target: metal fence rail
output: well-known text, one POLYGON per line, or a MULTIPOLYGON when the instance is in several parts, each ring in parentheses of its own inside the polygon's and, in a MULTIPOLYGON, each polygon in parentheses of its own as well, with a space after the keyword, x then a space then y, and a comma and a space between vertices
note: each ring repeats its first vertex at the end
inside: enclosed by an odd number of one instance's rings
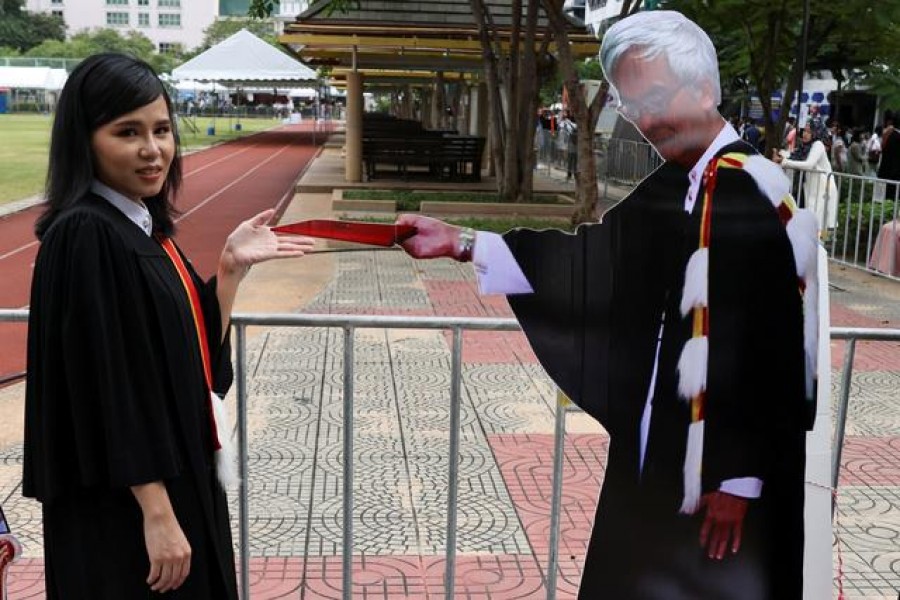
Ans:
MULTIPOLYGON (((461 401, 462 331, 467 330, 494 331, 517 331, 521 329, 514 319, 323 315, 305 314, 235 314, 232 320, 236 337, 236 353, 237 423, 240 455, 239 528, 241 598, 249 599, 249 502, 247 486, 248 464, 246 331, 249 326, 282 327, 317 327, 340 328, 344 331, 343 422, 344 431, 343 496, 343 599, 352 598, 353 519, 353 426, 354 334, 357 329, 373 328, 386 329, 452 330, 451 365, 451 415, 449 461, 449 477, 445 585, 446 598, 453 599, 455 574, 460 411, 461 401)), ((849 401, 856 341, 900 341, 900 329, 831 328, 830 339, 848 341, 842 369, 838 411, 835 427, 832 462, 832 486, 837 489, 849 401)), ((547 599, 556 598, 556 589, 565 417, 567 401, 561 397, 557 401, 554 449, 553 488, 551 508, 550 554, 546 571, 547 599)), ((28 310, 0 310, 0 323, 23 322, 28 319, 28 310)))
POLYGON ((826 218, 833 216, 836 225, 832 231, 827 220, 824 244, 830 258, 838 262, 884 276, 895 278, 900 277, 900 265, 897 258, 900 241, 900 222, 897 217, 900 204, 900 182, 871 177, 834 172, 830 174, 800 171, 795 186, 795 197, 806 190, 815 194, 817 185, 825 185, 826 218), (836 201, 832 198, 831 193, 837 193, 836 201))
MULTIPOLYGON (((843 264, 895 279, 900 278, 900 182, 878 178, 871 175, 854 175, 847 173, 786 169, 786 174, 791 181, 791 193, 801 206, 809 207, 809 198, 823 195, 825 207, 820 218, 823 235, 823 243, 830 259, 843 264)), ((609 188, 612 184, 628 188, 635 186, 662 163, 662 159, 651 145, 645 142, 620 139, 601 139, 594 144, 594 152, 599 182, 602 186, 601 196, 610 200, 609 188)), ((551 158, 547 161, 556 165, 558 161, 551 158)))

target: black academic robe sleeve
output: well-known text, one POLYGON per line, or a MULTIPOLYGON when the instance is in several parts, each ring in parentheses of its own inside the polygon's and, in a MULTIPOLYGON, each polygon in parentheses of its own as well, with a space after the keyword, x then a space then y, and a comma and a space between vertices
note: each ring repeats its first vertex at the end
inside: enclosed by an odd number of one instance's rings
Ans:
POLYGON ((504 239, 535 293, 508 296, 509 303, 531 346, 544 368, 563 392, 584 410, 606 425, 608 410, 608 378, 603 371, 608 367, 609 335, 609 308, 611 285, 610 238, 603 223, 580 226, 574 234, 553 230, 536 231, 525 229, 516 229, 506 233, 504 239))
POLYGON ((710 341, 703 466, 704 489, 717 489, 722 481, 733 478, 756 477, 770 483, 777 463, 788 458, 782 454, 785 442, 789 444, 805 431, 805 395, 802 303, 791 245, 785 229, 770 201, 757 191, 751 176, 738 169, 720 169, 714 198, 709 270, 710 341))
POLYGON ((681 232, 687 178, 683 168, 665 164, 648 177, 627 198, 605 213, 600 223, 580 226, 573 235, 556 230, 537 231, 516 229, 503 237, 535 293, 509 296, 508 301, 540 362, 551 378, 580 407, 599 421, 611 433, 630 439, 638 434, 633 420, 639 419, 649 380, 664 299, 667 259, 673 255, 673 233, 681 232))
POLYGON ((165 373, 166 358, 160 356, 160 324, 153 320, 150 296, 137 268, 135 253, 105 216, 95 211, 77 210, 59 218, 44 237, 35 266, 30 312, 26 412, 24 494, 46 501, 69 488, 99 486, 128 486, 177 476, 185 466, 170 398, 172 381, 165 373))

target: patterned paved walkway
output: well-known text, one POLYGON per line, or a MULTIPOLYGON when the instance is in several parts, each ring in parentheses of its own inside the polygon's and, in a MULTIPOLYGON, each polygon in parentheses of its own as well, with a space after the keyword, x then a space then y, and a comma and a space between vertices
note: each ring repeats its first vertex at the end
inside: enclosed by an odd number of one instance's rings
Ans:
MULTIPOLYGON (((310 329, 266 331, 252 340, 249 359, 251 570, 253 600, 284 598, 339 598, 341 584, 342 394, 342 334, 338 330, 310 329)), ((356 335, 355 526, 354 597, 371 599, 443 597, 450 358, 446 336, 438 332, 360 330, 356 335)), ((466 333, 465 337, 456 590, 459 599, 545 598, 555 391, 518 333, 466 333)), ((842 583, 848 598, 896 598, 900 577, 900 434, 897 415, 900 345, 879 343, 859 345, 836 531, 843 564, 842 583)), ((338 254, 335 277, 304 311, 312 313, 338 313, 509 316, 503 300, 477 297, 471 268, 446 261, 413 262, 397 251, 338 254)), ((559 584, 559 598, 574 598, 606 453, 606 436, 581 413, 569 413, 566 443, 559 584)), ((16 564, 11 581, 12 598, 43 598, 39 510, 19 496, 20 445, 0 449, 0 499, 26 546, 28 559, 16 564)), ((833 293, 833 324, 897 326, 896 315, 875 301, 854 305, 859 295, 833 293)), ((834 366, 841 364, 840 344, 834 344, 834 366)))

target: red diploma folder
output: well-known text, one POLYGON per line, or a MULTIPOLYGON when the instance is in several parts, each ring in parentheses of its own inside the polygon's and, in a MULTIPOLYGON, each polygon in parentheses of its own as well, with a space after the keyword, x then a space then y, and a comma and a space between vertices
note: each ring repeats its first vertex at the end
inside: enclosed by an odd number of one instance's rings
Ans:
POLYGON ((308 220, 295 223, 275 226, 271 229, 276 232, 347 241, 387 247, 400 243, 416 234, 416 228, 409 225, 401 225, 329 220, 308 220))

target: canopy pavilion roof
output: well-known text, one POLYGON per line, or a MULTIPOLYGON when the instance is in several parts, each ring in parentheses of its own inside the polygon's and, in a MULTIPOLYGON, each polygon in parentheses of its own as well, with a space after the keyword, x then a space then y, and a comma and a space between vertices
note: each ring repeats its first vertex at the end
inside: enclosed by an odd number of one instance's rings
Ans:
MULTIPOLYGON (((367 85, 374 82, 409 83, 433 81, 436 73, 441 72, 447 81, 479 79, 483 69, 482 48, 469 0, 364 0, 360 9, 328 14, 328 0, 318 0, 292 23, 288 23, 278 40, 310 66, 330 66, 333 79, 339 84, 344 75, 355 66, 362 72, 367 85)), ((507 0, 484 0, 491 15, 493 36, 505 53, 509 51, 512 34, 511 2, 507 0)), ((571 50, 576 58, 596 57, 600 43, 582 22, 567 17, 571 50)), ((537 44, 541 43, 548 24, 543 14, 539 19, 537 44)), ((549 51, 554 53, 554 43, 550 43, 549 51)))

